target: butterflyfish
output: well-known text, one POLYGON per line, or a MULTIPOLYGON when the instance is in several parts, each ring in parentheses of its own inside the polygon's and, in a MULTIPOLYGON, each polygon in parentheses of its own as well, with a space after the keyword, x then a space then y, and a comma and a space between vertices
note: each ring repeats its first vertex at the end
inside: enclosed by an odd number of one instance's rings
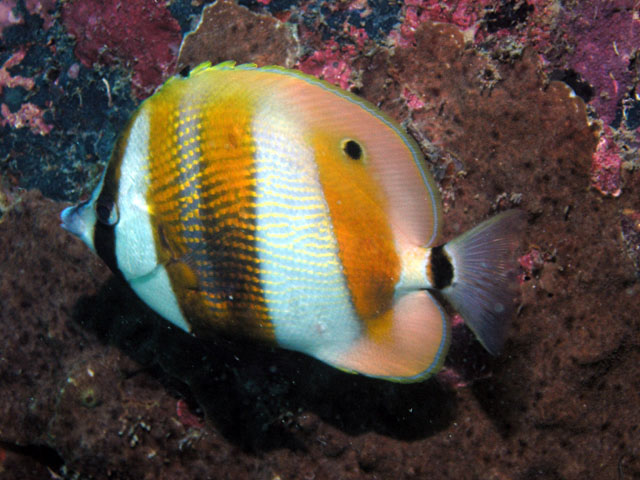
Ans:
POLYGON ((275 66, 261 67, 226 62, 215 66, 202 64, 185 77, 174 76, 138 107, 116 142, 108 165, 90 199, 61 212, 62 227, 79 237, 156 312, 180 328, 195 335, 243 336, 307 354, 342 370, 397 382, 418 382, 439 371, 449 347, 451 327, 444 309, 432 294, 452 304, 488 351, 497 354, 504 341, 506 324, 514 311, 513 255, 522 215, 516 209, 497 215, 446 244, 438 243, 443 222, 439 192, 418 146, 396 122, 364 99, 300 72, 275 66))

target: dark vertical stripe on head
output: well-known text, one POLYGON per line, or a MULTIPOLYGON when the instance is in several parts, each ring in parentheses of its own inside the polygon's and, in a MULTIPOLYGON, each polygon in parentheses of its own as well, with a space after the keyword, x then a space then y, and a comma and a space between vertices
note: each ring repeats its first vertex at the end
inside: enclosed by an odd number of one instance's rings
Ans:
MULTIPOLYGON (((106 168, 105 174, 101 191, 95 203, 95 208, 99 208, 105 206, 112 208, 117 205, 120 175, 120 170, 133 120, 138 116, 135 113, 125 129, 118 138, 115 145, 109 162, 106 168)), ((97 253, 114 273, 123 279, 123 275, 118 266, 116 254, 116 245, 115 224, 111 225, 101 221, 98 214, 94 229, 94 246, 97 253)))

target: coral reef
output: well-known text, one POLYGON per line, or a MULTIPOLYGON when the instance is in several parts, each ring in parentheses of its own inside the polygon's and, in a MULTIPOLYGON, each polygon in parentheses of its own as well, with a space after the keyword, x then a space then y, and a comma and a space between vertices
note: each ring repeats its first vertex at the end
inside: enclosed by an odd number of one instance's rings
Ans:
POLYGON ((5 327, 0 342, 0 477, 5 478, 256 478, 260 479, 355 478, 626 479, 640 477, 640 407, 637 398, 640 375, 640 224, 638 31, 640 6, 637 1, 558 2, 553 0, 407 1, 360 0, 340 2, 273 0, 220 1, 124 2, 11 0, 0 4, 0 323, 5 327), (487 356, 455 315, 454 343, 440 376, 417 385, 397 385, 345 374, 296 353, 225 340, 197 340, 169 326, 145 307, 82 243, 58 228, 60 209, 92 190, 121 126, 137 103, 168 75, 205 60, 278 63, 299 68, 362 95, 403 124, 421 145, 445 199, 445 238, 451 238, 496 211, 519 205, 529 216, 521 259, 522 302, 501 357, 487 356))
POLYGON ((76 40, 75 54, 84 65, 91 68, 96 63, 107 65, 116 62, 123 62, 125 66, 133 70, 132 81, 134 93, 141 98, 147 96, 174 71, 181 37, 179 24, 169 11, 159 3, 142 0, 99 0, 76 0, 69 2, 65 2, 62 11, 62 21, 67 30, 76 40))
POLYGON ((14 10, 21 22, 3 28, 0 43, 0 65, 4 65, 0 78, 0 102, 1 106, 0 131, 0 175, 13 179, 14 184, 26 188, 37 188, 51 198, 62 199, 76 198, 86 191, 89 183, 94 182, 109 156, 117 134, 135 106, 130 94, 130 76, 117 67, 100 67, 94 70, 83 67, 73 53, 73 43, 58 21, 45 30, 45 19, 30 12, 22 1, 18 1, 14 10))
POLYGON ((21 95, 12 95, 18 87, 25 92, 33 89, 34 85, 33 79, 19 76, 12 76, 8 70, 23 61, 25 54, 25 50, 18 50, 0 68, 0 94, 2 94, 5 102, 0 105, 0 125, 4 127, 8 125, 15 129, 25 126, 29 126, 31 132, 36 134, 45 135, 49 133, 53 127, 45 123, 43 116, 43 111, 37 106, 32 103, 21 103, 20 100, 21 95), (19 106, 17 111, 11 100, 15 97, 19 106), (9 92, 3 94, 5 87, 9 92))
POLYGON ((0 5, 0 38, 5 27, 16 25, 24 25, 25 21, 25 16, 36 15, 43 19, 43 28, 48 29, 53 24, 54 20, 52 13, 55 11, 56 4, 56 0, 23 0, 22 7, 24 8, 19 8, 19 0, 5 0, 0 5))
POLYGON ((633 263, 635 266, 636 272, 640 277, 640 212, 629 209, 625 209, 622 213, 621 218, 621 233, 627 252, 633 263))
POLYGON ((182 71, 186 68, 192 68, 207 60, 213 64, 231 60, 241 63, 251 62, 262 66, 274 64, 289 67, 293 66, 297 52, 297 44, 288 26, 269 15, 254 14, 245 8, 239 6, 228 0, 221 0, 204 8, 201 19, 196 29, 185 36, 178 56, 178 70, 182 71))
POLYGON ((616 197, 621 194, 620 181, 621 166, 622 160, 620 156, 619 147, 614 141, 611 127, 605 126, 593 156, 592 169, 592 185, 603 194, 616 197))
POLYGON ((638 68, 635 64, 635 57, 640 40, 640 19, 637 2, 632 0, 617 2, 597 0, 590 2, 580 2, 575 9, 562 10, 559 16, 559 23, 562 27, 567 42, 575 46, 574 50, 565 56, 567 66, 581 75, 593 88, 596 93, 591 103, 605 125, 613 122, 622 100, 638 80, 638 68), (594 23, 593 18, 599 19, 594 23))
POLYGON ((321 78, 344 89, 350 89, 353 85, 353 73, 352 66, 353 60, 358 53, 353 45, 340 46, 335 40, 331 40, 322 50, 317 50, 299 63, 299 69, 304 72, 321 78))

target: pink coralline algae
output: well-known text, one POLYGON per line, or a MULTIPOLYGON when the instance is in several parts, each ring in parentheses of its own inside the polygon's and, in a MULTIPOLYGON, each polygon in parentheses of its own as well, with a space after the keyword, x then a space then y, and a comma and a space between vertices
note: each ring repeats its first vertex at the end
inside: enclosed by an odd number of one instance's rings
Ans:
POLYGON ((619 103, 626 96, 634 81, 634 71, 630 66, 640 47, 640 17, 638 10, 640 3, 629 0, 615 2, 601 1, 579 2, 573 10, 562 10, 559 21, 569 42, 575 46, 567 65, 583 76, 598 93, 591 102, 599 116, 608 125, 614 120, 619 103))
POLYGON ((620 150, 613 138, 612 128, 605 127, 597 146, 596 150, 593 155, 591 173, 591 178, 592 186, 601 192, 602 194, 617 197, 621 194, 620 180, 622 159, 620 155, 620 150))
POLYGON ((424 108, 425 103, 418 94, 412 92, 409 88, 405 87, 402 91, 402 97, 406 100, 408 107, 412 110, 418 110, 424 108))
POLYGON ((21 19, 18 15, 15 14, 14 9, 16 5, 16 0, 7 0, 0 3, 0 35, 4 28, 19 23, 21 19))
POLYGON ((65 3, 63 7, 63 22, 70 33, 75 36, 77 44, 75 51, 76 55, 85 66, 92 68, 94 63, 108 64, 122 62, 133 69, 133 90, 138 97, 143 97, 149 94, 166 78, 173 73, 181 38, 180 26, 162 2, 150 2, 146 0, 85 0, 65 3))
POLYGON ((462 316, 456 313, 452 315, 450 320, 452 328, 453 327, 457 327, 463 324, 464 324, 464 320, 462 316))
POLYGON ((176 406, 176 413, 181 423, 186 426, 189 427, 200 429, 204 428, 204 424, 202 420, 197 416, 191 412, 187 403, 182 399, 178 399, 176 406))
POLYGON ((549 45, 551 34, 551 27, 557 5, 554 0, 532 0, 525 2, 504 2, 496 6, 497 2, 489 0, 473 1, 443 2, 436 0, 410 0, 405 3, 404 12, 404 22, 391 35, 397 45, 406 46, 413 43, 415 31, 422 23, 429 21, 452 24, 463 30, 466 40, 478 43, 486 41, 491 38, 499 40, 510 38, 517 44, 533 46, 536 51, 540 51, 549 45), (506 23, 513 23, 507 27, 502 26, 500 21, 491 22, 491 14, 499 20, 503 15, 506 23), (518 14, 523 17, 518 20, 518 14))
POLYGON ((518 258, 518 262, 522 268, 523 272, 520 276, 520 282, 522 283, 526 280, 531 278, 534 274, 534 272, 539 271, 544 265, 545 260, 541 251, 536 248, 532 248, 530 251, 518 258))
MULTIPOLYGON (((53 17, 51 13, 56 4, 56 0, 25 0, 25 5, 26 9, 29 13, 38 15, 42 17, 44 21, 43 28, 48 30, 53 23, 53 17)), ((0 3, 0 38, 5 27, 22 23, 23 19, 21 13, 17 9, 17 0, 2 0, 0 3)))
POLYGON ((20 86, 30 91, 34 85, 34 80, 30 78, 26 78, 18 76, 13 76, 7 71, 11 68, 19 64, 25 57, 25 50, 19 50, 11 56, 0 68, 0 94, 2 93, 4 86, 10 88, 20 86))
POLYGON ((473 40, 477 43, 488 41, 488 46, 497 41, 496 45, 502 44, 502 48, 511 46, 522 47, 527 46, 543 56, 552 43, 553 29, 557 22, 558 2, 554 0, 529 0, 516 2, 502 2, 499 7, 488 8, 482 27, 477 30, 473 40))
POLYGON ((640 212, 630 209, 626 209, 622 212, 621 219, 621 233, 623 242, 628 255, 635 267, 637 274, 640 275, 640 212))
POLYGON ((350 24, 345 24, 344 29, 346 33, 352 40, 357 46, 360 49, 364 48, 365 45, 369 38, 364 28, 358 28, 350 24))
POLYGON ((488 0, 472 1, 466 0, 445 3, 437 0, 406 0, 404 8, 404 20, 399 29, 390 34, 398 45, 405 46, 412 44, 414 40, 414 34, 416 30, 422 23, 430 21, 454 24, 462 30, 471 31, 473 35, 483 14, 484 7, 492 2, 488 0))
POLYGON ((0 106, 0 110, 2 117, 0 120, 0 126, 10 125, 14 128, 29 127, 34 134, 46 135, 54 128, 43 120, 43 111, 38 107, 31 103, 22 104, 18 112, 12 113, 5 103, 0 106))
POLYGON ((343 89, 347 90, 353 85, 352 70, 351 66, 353 59, 357 54, 357 48, 353 45, 345 45, 341 46, 332 38, 323 49, 316 51, 310 56, 300 62, 298 68, 305 73, 310 74, 323 79, 343 89))
MULTIPOLYGON (((14 128, 29 127, 32 132, 36 134, 45 135, 49 133, 53 127, 45 122, 43 118, 43 110, 39 107, 31 103, 26 103, 22 104, 19 110, 12 113, 9 107, 4 103, 0 105, 0 126, 4 126, 8 125, 14 128)), ((27 90, 31 90, 34 86, 34 80, 30 78, 26 78, 19 76, 13 76, 7 71, 12 67, 18 65, 24 58, 25 54, 25 50, 19 50, 10 57, 0 68, 0 95, 5 87, 9 88, 18 87, 22 87, 27 90)))

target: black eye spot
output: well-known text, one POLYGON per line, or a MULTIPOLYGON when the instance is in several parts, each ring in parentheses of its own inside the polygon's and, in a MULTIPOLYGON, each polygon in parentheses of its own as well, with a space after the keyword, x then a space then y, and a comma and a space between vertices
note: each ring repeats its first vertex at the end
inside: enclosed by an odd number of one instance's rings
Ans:
POLYGON ((363 155, 363 150, 360 144, 354 140, 350 139, 345 141, 344 141, 342 146, 343 150, 348 157, 353 160, 360 160, 363 155))
POLYGON ((118 214, 117 209, 115 205, 112 201, 106 200, 100 200, 96 205, 95 209, 97 218, 99 222, 103 224, 108 226, 112 226, 116 224, 118 220, 118 214))

